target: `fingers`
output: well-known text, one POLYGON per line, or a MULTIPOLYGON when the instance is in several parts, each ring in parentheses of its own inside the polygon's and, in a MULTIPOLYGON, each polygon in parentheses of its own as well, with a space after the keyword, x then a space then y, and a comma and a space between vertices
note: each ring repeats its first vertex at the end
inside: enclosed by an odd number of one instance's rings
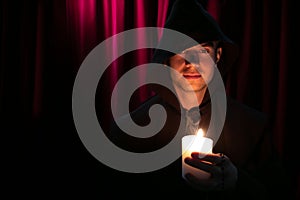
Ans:
POLYGON ((212 153, 210 154, 206 154, 195 152, 193 152, 190 157, 185 158, 184 162, 189 165, 199 169, 207 172, 211 174, 210 178, 203 180, 198 178, 192 174, 186 174, 186 178, 190 184, 205 190, 219 190, 230 189, 235 188, 235 185, 238 178, 237 175, 238 174, 237 169, 233 163, 232 163, 228 157, 222 154, 216 154, 212 153))
POLYGON ((219 167, 217 167, 209 162, 206 161, 208 160, 204 160, 202 161, 201 159, 197 158, 198 159, 190 158, 185 158, 184 162, 185 161, 186 164, 187 162, 187 164, 199 169, 209 172, 212 174, 220 174, 221 172, 221 168, 219 167))
POLYGON ((210 163, 214 165, 218 165, 223 163, 225 160, 225 155, 221 154, 206 154, 198 152, 193 152, 191 155, 193 159, 197 159, 201 161, 205 161, 210 163))
POLYGON ((212 177, 218 177, 223 176, 225 163, 227 158, 222 154, 206 154, 197 152, 193 152, 190 158, 187 158, 185 159, 185 163, 194 167, 205 171, 211 173, 212 177))

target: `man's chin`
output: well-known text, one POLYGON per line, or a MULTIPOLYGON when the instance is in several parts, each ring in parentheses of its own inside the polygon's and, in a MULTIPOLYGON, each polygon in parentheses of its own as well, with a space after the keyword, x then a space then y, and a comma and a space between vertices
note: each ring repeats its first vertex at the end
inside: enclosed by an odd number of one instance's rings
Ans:
POLYGON ((188 88, 182 87, 180 88, 185 92, 191 93, 192 92, 199 92, 202 90, 199 88, 194 88, 186 87, 188 88))

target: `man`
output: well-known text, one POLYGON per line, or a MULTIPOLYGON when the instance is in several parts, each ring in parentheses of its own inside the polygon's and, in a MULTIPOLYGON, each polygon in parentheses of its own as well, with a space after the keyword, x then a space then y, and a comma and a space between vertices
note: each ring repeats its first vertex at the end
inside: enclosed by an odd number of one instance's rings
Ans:
MULTIPOLYGON (((214 105, 212 100, 217 98, 220 90, 218 83, 218 71, 223 76, 229 72, 237 56, 237 47, 223 32, 211 16, 203 8, 200 3, 195 0, 177 0, 174 4, 170 14, 165 24, 165 28, 171 29, 182 33, 197 41, 197 46, 184 41, 174 41, 174 47, 178 52, 174 53, 159 48, 154 52, 153 62, 160 63, 170 68, 170 80, 177 94, 175 95, 164 87, 152 86, 156 94, 129 115, 122 118, 121 123, 126 124, 127 118, 132 118, 139 126, 144 126, 150 123, 149 110, 153 105, 158 104, 164 106, 167 116, 166 123, 158 134, 148 138, 138 138, 127 135, 116 125, 112 126, 111 139, 116 144, 125 150, 142 153, 155 151, 170 143, 178 132, 184 135, 193 133, 200 128, 207 132, 211 132, 211 122, 215 120, 215 124, 219 122, 222 126, 220 135, 212 136, 215 142, 212 153, 204 154, 197 152, 192 153, 190 157, 185 160, 186 164, 207 172, 211 175, 209 179, 198 179, 193 173, 181 175, 181 157, 165 168, 152 172, 139 174, 130 174, 122 175, 115 181, 126 187, 123 181, 132 180, 136 191, 158 191, 164 194, 183 195, 193 197, 204 195, 209 199, 271 199, 283 193, 285 183, 284 174, 273 146, 267 118, 264 114, 227 97, 225 102, 226 112, 225 120, 218 121, 218 117, 224 112, 218 106, 219 104, 214 105), (217 117, 213 118, 216 114, 211 111, 215 105, 218 107, 216 111, 217 117), (185 125, 183 129, 179 125, 182 120, 185 125), (192 100, 195 95, 196 101, 192 100)), ((164 34, 159 44, 170 43, 171 38, 164 34)))

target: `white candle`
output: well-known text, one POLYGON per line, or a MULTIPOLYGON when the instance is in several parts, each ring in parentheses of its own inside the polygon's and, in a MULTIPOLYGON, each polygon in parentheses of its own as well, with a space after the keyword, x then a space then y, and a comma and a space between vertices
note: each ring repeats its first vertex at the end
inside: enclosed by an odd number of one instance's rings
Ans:
POLYGON ((194 152, 199 152, 207 154, 208 153, 212 153, 213 141, 212 139, 205 137, 204 136, 202 129, 199 129, 196 135, 187 135, 182 138, 182 174, 183 178, 185 178, 185 174, 190 173, 199 178, 200 179, 207 179, 210 177, 210 173, 208 173, 202 170, 198 169, 186 164, 183 160, 187 157, 191 157, 191 153, 194 152))

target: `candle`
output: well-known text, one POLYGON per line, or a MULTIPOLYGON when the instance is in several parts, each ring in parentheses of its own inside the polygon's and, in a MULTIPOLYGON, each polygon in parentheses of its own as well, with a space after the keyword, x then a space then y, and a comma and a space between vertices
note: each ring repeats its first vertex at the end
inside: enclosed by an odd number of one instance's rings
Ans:
POLYGON ((183 178, 185 178, 185 174, 190 173, 199 178, 200 179, 207 179, 210 177, 210 173, 204 171, 193 167, 185 163, 184 160, 187 157, 191 157, 191 153, 194 152, 199 152, 207 154, 208 153, 212 153, 213 141, 212 139, 205 137, 202 129, 199 129, 196 135, 187 135, 182 138, 182 174, 183 178))

